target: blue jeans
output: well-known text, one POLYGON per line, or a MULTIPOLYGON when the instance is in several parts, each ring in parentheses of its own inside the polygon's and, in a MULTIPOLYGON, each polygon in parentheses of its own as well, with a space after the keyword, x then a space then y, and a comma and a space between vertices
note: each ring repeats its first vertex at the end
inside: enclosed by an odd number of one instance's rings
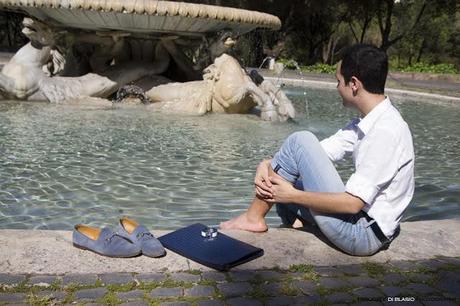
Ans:
MULTIPOLYGON (((315 192, 345 192, 345 187, 337 171, 319 142, 315 135, 307 131, 294 133, 288 137, 272 160, 271 166, 277 174, 293 184, 298 189, 315 192)), ((383 244, 375 235, 370 226, 374 220, 368 221, 363 212, 356 214, 329 214, 319 213, 297 204, 276 204, 277 212, 285 225, 292 225, 296 218, 315 224, 331 243, 348 254, 362 256, 371 255, 379 251, 383 244)))

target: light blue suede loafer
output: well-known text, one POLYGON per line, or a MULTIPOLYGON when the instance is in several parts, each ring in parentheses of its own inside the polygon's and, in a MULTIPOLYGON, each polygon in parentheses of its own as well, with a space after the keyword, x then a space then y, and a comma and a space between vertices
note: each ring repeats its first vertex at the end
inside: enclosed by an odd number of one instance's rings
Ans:
POLYGON ((85 225, 79 224, 75 226, 73 233, 73 245, 78 248, 86 250, 89 250, 101 255, 111 257, 133 257, 141 254, 141 250, 139 246, 135 244, 131 241, 108 228, 103 228, 101 229, 87 226, 85 225))
POLYGON ((143 226, 139 224, 135 221, 125 217, 120 219, 119 224, 119 229, 118 233, 123 236, 131 240, 135 244, 142 250, 142 254, 151 257, 158 257, 165 256, 166 252, 160 241, 151 234, 148 229, 143 226))

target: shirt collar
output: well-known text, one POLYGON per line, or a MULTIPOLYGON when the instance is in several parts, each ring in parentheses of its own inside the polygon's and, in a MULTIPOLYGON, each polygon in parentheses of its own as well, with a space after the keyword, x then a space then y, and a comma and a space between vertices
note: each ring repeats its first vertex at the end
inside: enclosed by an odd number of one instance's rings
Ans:
POLYGON ((385 96, 385 99, 376 106, 363 118, 360 121, 357 125, 358 127, 365 136, 373 126, 380 116, 391 106, 391 102, 389 98, 385 96))

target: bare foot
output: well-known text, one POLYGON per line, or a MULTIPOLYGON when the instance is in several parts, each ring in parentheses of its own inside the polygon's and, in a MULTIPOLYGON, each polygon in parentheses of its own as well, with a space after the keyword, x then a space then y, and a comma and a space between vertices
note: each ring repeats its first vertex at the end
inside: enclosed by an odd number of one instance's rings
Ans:
POLYGON ((258 219, 254 220, 248 217, 247 212, 246 212, 228 221, 220 223, 220 229, 236 229, 248 231, 253 232, 264 232, 268 230, 268 228, 263 218, 258 219))

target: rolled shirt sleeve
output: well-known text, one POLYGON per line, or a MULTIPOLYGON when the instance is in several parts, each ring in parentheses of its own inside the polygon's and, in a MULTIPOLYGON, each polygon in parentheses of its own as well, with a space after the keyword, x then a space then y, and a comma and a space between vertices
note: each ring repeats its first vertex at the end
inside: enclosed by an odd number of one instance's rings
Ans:
POLYGON ((354 145, 357 141, 357 124, 359 123, 359 119, 355 118, 347 126, 341 129, 336 133, 328 138, 324 139, 320 142, 322 147, 325 151, 331 161, 335 162, 343 159, 346 154, 353 152, 354 145))
POLYGON ((398 145, 399 139, 389 129, 374 129, 372 132, 372 137, 365 136, 357 149, 360 151, 355 162, 355 173, 349 179, 345 188, 347 192, 362 199, 367 205, 371 205, 381 189, 391 182, 397 173, 399 168, 398 145))

